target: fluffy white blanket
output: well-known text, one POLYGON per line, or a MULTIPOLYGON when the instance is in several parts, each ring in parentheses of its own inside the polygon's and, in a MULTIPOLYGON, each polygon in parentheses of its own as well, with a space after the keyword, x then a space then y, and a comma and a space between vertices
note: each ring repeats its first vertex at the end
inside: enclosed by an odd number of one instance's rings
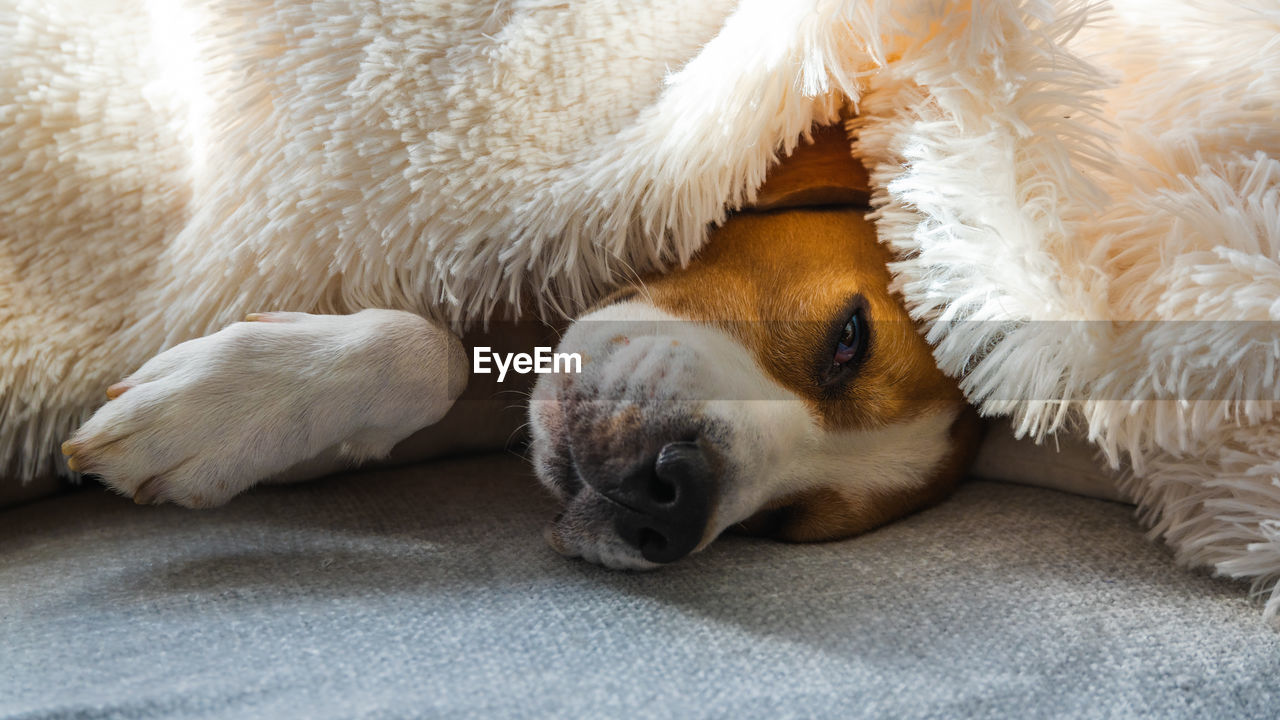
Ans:
POLYGON ((1273 617, 1280 607, 1280 427, 1275 419, 1280 382, 1280 4, 1272 0, 1119 0, 1111 5, 1043 0, 635 0, 631 2, 288 0, 1 0, 0 16, 0 461, 29 477, 48 467, 55 441, 86 415, 104 386, 165 347, 261 309, 348 311, 369 306, 405 308, 466 324, 504 308, 572 311, 624 275, 687 260, 726 211, 750 199, 773 159, 796 144, 811 125, 857 111, 848 128, 873 175, 881 237, 901 253, 896 284, 936 345, 936 356, 986 414, 1010 415, 1019 432, 1037 438, 1067 431, 1087 435, 1182 562, 1253 580, 1273 617))

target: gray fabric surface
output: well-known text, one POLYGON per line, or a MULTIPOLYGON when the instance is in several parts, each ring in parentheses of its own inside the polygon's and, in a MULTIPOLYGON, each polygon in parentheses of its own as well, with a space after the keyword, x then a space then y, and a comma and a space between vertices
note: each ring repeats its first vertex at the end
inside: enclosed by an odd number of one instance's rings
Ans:
POLYGON ((542 543, 539 530, 553 510, 516 458, 493 455, 257 490, 214 512, 138 506, 98 491, 61 496, 0 512, 0 717, 760 717, 1275 717, 1280 706, 1280 640, 1239 586, 1175 568, 1164 550, 1146 542, 1126 506, 1043 490, 990 483, 971 483, 946 504, 862 538, 826 545, 792 546, 734 537, 657 574, 622 574, 559 558, 542 543))

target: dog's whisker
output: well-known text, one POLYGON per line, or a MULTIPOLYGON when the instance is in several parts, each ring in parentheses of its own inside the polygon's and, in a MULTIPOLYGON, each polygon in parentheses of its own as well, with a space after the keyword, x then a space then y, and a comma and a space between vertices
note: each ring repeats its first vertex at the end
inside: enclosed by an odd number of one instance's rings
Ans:
POLYGON ((510 448, 514 439, 522 433, 533 424, 530 422, 524 422, 512 431, 509 435, 503 447, 510 448))

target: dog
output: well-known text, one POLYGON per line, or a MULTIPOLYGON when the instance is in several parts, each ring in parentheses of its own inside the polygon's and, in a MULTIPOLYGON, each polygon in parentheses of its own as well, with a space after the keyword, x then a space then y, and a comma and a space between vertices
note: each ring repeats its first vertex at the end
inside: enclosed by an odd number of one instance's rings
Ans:
MULTIPOLYGON (((878 243, 869 213, 866 177, 840 127, 828 127, 774 168, 751 205, 712 231, 707 246, 688 266, 624 285, 565 329, 555 354, 580 359, 580 368, 540 375, 529 400, 530 454, 537 477, 564 507, 545 535, 556 552, 614 568, 649 569, 701 550, 728 529, 795 542, 838 539, 867 531, 943 499, 964 473, 978 446, 979 424, 955 383, 935 366, 929 348, 890 287, 889 252, 878 243)), ((163 352, 105 391, 109 400, 62 447, 72 469, 93 475, 136 502, 211 507, 332 447, 353 462, 381 458, 411 433, 440 421, 466 388, 472 360, 460 337, 420 316, 396 310, 369 309, 347 316, 268 311, 163 352)))

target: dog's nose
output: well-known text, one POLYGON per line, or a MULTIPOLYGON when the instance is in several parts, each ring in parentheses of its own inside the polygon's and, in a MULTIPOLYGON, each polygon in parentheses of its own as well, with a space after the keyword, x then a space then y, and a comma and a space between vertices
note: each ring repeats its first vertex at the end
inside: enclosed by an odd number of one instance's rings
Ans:
POLYGON ((715 483, 715 470, 706 452, 696 441, 669 442, 660 448, 651 466, 643 467, 623 480, 610 494, 621 506, 615 520, 615 528, 620 538, 639 551, 646 560, 657 563, 668 563, 681 558, 693 551, 701 541, 711 514, 711 504, 715 483))

